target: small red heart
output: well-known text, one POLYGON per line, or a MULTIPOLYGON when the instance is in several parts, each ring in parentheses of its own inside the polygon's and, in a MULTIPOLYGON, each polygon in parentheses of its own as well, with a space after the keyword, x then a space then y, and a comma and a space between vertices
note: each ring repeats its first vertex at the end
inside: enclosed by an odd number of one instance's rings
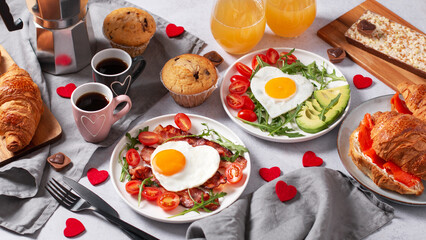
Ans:
POLYGON ((280 176, 281 172, 280 168, 275 166, 276 167, 268 168, 261 168, 259 171, 260 176, 266 181, 268 182, 271 181, 276 178, 280 176))
POLYGON ((63 66, 67 66, 71 64, 72 63, 72 59, 68 55, 64 54, 57 56, 55 60, 55 63, 58 65, 63 66))
POLYGON ((297 190, 294 186, 290 185, 288 185, 283 181, 278 181, 276 184, 275 189, 276 193, 281 202, 287 201, 292 199, 296 196, 297 192, 297 190))
POLYGON ((184 28, 181 26, 177 26, 174 24, 171 23, 167 25, 166 29, 166 33, 169 38, 176 37, 180 35, 184 32, 184 28))
POLYGON ((68 238, 70 238, 78 235, 85 231, 85 228, 83 224, 78 220, 74 218, 68 218, 66 221, 66 227, 64 230, 64 236, 68 238))
POLYGON ((312 167, 321 166, 323 163, 323 158, 322 160, 319 156, 318 158, 315 153, 311 151, 307 151, 303 156, 302 161, 304 167, 312 167))
POLYGON ((109 174, 106 170, 103 170, 99 171, 95 168, 90 168, 87 173, 87 175, 89 182, 93 185, 97 185, 103 182, 108 178, 109 174))
POLYGON ((57 94, 62 97, 66 98, 70 98, 73 92, 76 89, 76 85, 74 83, 70 83, 65 86, 58 87, 56 90, 57 94))
POLYGON ((372 85, 372 79, 368 77, 365 77, 359 74, 358 74, 353 77, 353 82, 356 88, 360 89, 366 88, 372 85))

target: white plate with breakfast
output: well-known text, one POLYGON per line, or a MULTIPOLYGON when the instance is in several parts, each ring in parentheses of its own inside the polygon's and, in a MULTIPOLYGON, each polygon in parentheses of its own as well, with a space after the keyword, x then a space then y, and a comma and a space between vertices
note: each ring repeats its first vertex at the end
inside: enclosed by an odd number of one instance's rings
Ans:
POLYGON ((135 127, 118 142, 111 157, 110 166, 111 177, 116 191, 127 204, 141 215, 158 221, 172 223, 188 223, 212 215, 219 212, 236 201, 245 189, 249 179, 251 162, 247 150, 239 137, 228 128, 217 121, 202 116, 179 113, 161 116, 149 120, 135 127), (136 149, 136 154, 132 156, 132 150, 127 149, 136 149), (140 156, 139 161, 134 160, 140 156), (139 188, 143 184, 143 189, 139 188))
POLYGON ((221 84, 220 93, 222 104, 227 114, 237 125, 250 134, 259 138, 275 142, 291 143, 307 141, 322 136, 337 126, 347 113, 350 102, 350 88, 344 76, 337 67, 327 60, 313 53, 299 49, 285 48, 271 48, 250 53, 240 58, 227 69, 221 84))
MULTIPOLYGON (((407 174, 403 168, 396 165, 397 161, 384 161, 380 156, 384 153, 389 153, 393 151, 392 144, 392 134, 388 134, 380 131, 387 131, 398 132, 401 127, 402 123, 390 122, 389 126, 383 125, 388 121, 394 121, 393 118, 409 118, 403 114, 399 114, 394 111, 391 112, 391 100, 396 95, 387 95, 371 99, 361 104, 350 112, 340 127, 338 135, 337 144, 339 155, 342 162, 347 171, 362 185, 371 191, 381 196, 397 203, 422 206, 426 206, 426 194, 423 190, 423 186, 426 182, 419 177, 407 174), (383 124, 377 128, 370 130, 361 130, 364 124, 368 124, 369 120, 374 127, 374 125, 383 124), (366 131, 370 140, 365 140, 362 144, 360 139, 365 139, 366 131), (385 148, 385 144, 378 144, 385 141, 389 143, 385 148), (371 154, 371 149, 376 149, 373 154, 371 154), (372 114, 369 117, 365 117, 367 113, 372 114), (391 139, 390 141, 382 139, 384 138, 391 139), (402 181, 398 176, 402 176, 402 181), (386 113, 377 113, 378 111, 386 113)), ((395 143, 398 148, 404 144, 395 143)), ((405 147, 405 151, 412 150, 405 147)), ((422 124, 420 119, 418 123, 422 124)), ((402 155, 400 159, 404 158, 402 155)))

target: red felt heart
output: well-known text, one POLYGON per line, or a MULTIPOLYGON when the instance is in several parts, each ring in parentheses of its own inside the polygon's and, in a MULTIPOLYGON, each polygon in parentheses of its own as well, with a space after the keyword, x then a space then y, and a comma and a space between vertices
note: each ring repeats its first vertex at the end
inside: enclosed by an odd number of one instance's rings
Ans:
POLYGON ((167 25, 166 29, 166 33, 169 38, 176 37, 180 35, 184 32, 184 28, 181 26, 177 26, 174 24, 171 23, 167 25))
POLYGON ((356 88, 360 89, 366 88, 372 85, 372 79, 368 77, 365 77, 359 74, 358 74, 353 77, 353 82, 356 88))
POLYGON ((72 59, 68 55, 64 54, 57 56, 55 60, 56 64, 62 66, 67 66, 71 64, 72 63, 72 59))
POLYGON ((70 83, 65 86, 58 87, 56 90, 57 94, 62 97, 66 98, 70 98, 73 92, 76 89, 76 85, 74 83, 70 83))
POLYGON ((64 236, 69 238, 72 237, 76 236, 82 233, 85 229, 84 225, 78 220, 74 218, 68 218, 66 221, 66 227, 64 230, 64 236))
POLYGON ((261 168, 259 171, 260 176, 266 181, 268 182, 271 181, 276 178, 280 176, 281 172, 280 168, 275 166, 276 167, 268 168, 261 168))
POLYGON ((315 153, 311 151, 307 151, 303 156, 302 162, 304 167, 308 167, 321 166, 323 163, 323 158, 322 160, 319 156, 318 158, 315 153))
POLYGON ((107 179, 109 175, 107 171, 105 170, 98 171, 96 168, 90 168, 87 173, 87 175, 89 182, 93 185, 97 185, 103 182, 107 179))
POLYGON ((288 185, 283 181, 278 181, 276 184, 275 189, 276 193, 281 202, 287 201, 292 199, 296 196, 297 192, 297 190, 294 186, 290 185, 288 185))

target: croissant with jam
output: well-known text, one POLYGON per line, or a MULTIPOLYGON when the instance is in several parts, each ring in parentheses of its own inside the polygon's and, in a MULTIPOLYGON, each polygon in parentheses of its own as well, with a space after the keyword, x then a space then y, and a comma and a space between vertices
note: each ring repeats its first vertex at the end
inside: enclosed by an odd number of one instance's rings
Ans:
POLYGON ((12 152, 16 152, 22 149, 29 144, 34 135, 43 112, 43 104, 38 86, 33 82, 30 76, 25 70, 20 68, 14 63, 8 70, 7 72, 0 76, 0 134, 4 139, 8 150, 12 152))

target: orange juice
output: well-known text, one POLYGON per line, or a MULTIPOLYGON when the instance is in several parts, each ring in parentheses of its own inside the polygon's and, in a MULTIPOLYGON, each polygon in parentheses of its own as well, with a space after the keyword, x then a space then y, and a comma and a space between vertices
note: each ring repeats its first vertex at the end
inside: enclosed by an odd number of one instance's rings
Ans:
POLYGON ((262 38, 266 26, 265 12, 262 0, 217 0, 212 13, 211 22, 211 30, 213 35, 216 40, 222 47, 226 51, 233 54, 242 54, 247 52, 253 48, 262 38))
POLYGON ((296 37, 302 34, 313 22, 315 18, 316 14, 316 4, 315 0, 266 0, 266 13, 267 23, 271 30, 276 34, 283 37, 296 37))

